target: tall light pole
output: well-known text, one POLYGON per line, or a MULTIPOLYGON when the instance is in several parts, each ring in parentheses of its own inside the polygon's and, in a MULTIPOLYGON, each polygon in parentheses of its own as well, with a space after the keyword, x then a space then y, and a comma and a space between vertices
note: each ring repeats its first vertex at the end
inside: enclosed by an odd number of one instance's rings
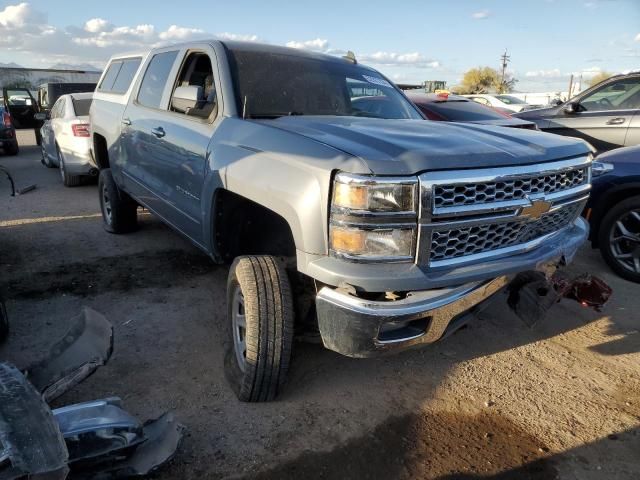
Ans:
MULTIPOLYGON (((502 65, 501 72, 501 84, 500 82, 501 89, 505 89, 505 79, 506 69, 510 60, 510 56, 507 53, 507 49, 505 49, 505 50, 501 57, 501 67, 502 65)), ((498 92, 501 93, 505 93, 503 92, 498 92)))

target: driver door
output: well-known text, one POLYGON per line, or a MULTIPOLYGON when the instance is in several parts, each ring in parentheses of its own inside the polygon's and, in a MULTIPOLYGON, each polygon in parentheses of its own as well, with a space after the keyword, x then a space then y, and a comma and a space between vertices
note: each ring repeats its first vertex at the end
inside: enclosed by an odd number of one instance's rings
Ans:
POLYGON ((561 109, 556 116, 550 119, 550 125, 545 131, 563 135, 582 138, 589 142, 600 152, 624 146, 627 133, 633 117, 640 111, 640 77, 611 80, 596 90, 590 92, 572 102, 576 110, 572 112, 561 109))
POLYGON ((11 115, 16 128, 20 129, 27 128, 33 128, 40 127, 41 123, 33 117, 39 110, 36 101, 29 90, 25 88, 3 88, 3 94, 5 106, 11 115))

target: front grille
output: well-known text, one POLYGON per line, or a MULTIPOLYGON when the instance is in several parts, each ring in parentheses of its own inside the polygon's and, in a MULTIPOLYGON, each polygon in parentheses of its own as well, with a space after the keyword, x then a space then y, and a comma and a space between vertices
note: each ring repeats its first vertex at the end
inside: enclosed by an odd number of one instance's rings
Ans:
POLYGON ((426 172, 420 176, 422 207, 417 263, 440 267, 455 264, 459 265, 476 262, 499 255, 517 254, 536 247, 538 239, 567 227, 575 221, 585 206, 590 188, 591 172, 591 157, 586 156, 577 158, 533 165, 453 171, 426 172))
POLYGON ((486 252, 525 243, 553 232, 567 226, 574 221, 581 212, 582 204, 575 203, 545 214, 537 220, 531 222, 517 221, 478 225, 444 230, 433 231, 431 239, 430 261, 442 261, 486 252))
POLYGON ((439 184, 434 187, 433 201, 436 208, 482 204, 505 201, 526 199, 527 195, 536 194, 549 194, 588 184, 588 167, 579 167, 545 174, 536 174, 497 181, 459 184, 455 183, 439 184))

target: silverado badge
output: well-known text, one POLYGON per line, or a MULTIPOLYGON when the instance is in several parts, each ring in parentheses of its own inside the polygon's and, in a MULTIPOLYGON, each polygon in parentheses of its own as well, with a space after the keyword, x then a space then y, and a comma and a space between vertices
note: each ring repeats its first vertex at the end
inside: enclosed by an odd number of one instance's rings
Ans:
POLYGON ((530 205, 522 208, 519 214, 520 217, 525 217, 530 220, 536 220, 540 218, 551 209, 552 203, 545 200, 539 199, 541 200, 530 200, 530 205))

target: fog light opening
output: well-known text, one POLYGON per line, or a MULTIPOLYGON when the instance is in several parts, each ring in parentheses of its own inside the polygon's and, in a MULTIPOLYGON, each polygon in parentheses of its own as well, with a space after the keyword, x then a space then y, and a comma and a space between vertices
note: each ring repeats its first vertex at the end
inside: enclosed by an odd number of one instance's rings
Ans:
POLYGON ((378 340, 382 343, 399 342, 414 339, 424 335, 426 332, 431 319, 430 317, 426 317, 414 320, 398 322, 391 322, 381 325, 378 336, 378 340))

